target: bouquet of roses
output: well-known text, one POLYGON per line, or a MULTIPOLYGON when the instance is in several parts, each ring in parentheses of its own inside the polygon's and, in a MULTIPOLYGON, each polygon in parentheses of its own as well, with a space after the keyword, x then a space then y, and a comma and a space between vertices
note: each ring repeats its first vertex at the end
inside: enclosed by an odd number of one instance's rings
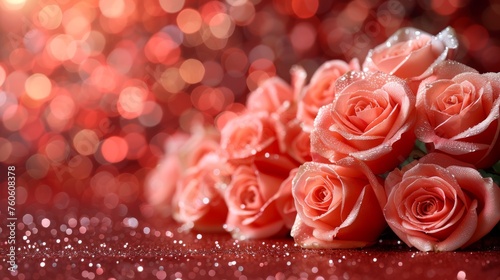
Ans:
POLYGON ((276 76, 268 80, 248 95, 245 112, 226 122, 220 131, 212 127, 197 128, 189 135, 179 133, 169 137, 165 156, 149 178, 146 191, 150 203, 163 213, 170 215, 186 229, 201 231, 227 231, 239 239, 271 237, 290 234, 299 245, 306 248, 352 248, 374 244, 387 226, 404 242, 423 251, 450 251, 470 245, 491 231, 500 220, 500 189, 491 176, 483 176, 487 172, 498 174, 500 155, 500 73, 481 74, 469 67, 453 60, 458 44, 453 29, 447 28, 435 36, 413 28, 405 28, 398 31, 383 44, 371 50, 361 66, 357 58, 347 62, 340 60, 329 61, 320 66, 308 81, 304 70, 297 66, 291 69, 292 78, 291 85, 276 76))

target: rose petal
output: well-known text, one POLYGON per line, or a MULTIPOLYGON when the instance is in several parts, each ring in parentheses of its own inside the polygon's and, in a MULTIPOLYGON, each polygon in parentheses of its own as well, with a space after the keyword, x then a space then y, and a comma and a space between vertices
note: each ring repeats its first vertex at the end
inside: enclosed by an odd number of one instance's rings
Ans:
POLYGON ((338 249, 357 248, 361 248, 372 244, 373 242, 360 241, 342 240, 324 240, 314 237, 313 232, 314 230, 318 230, 303 223, 299 215, 297 217, 291 231, 291 235, 296 243, 303 248, 318 249, 338 249))
POLYGON ((417 77, 423 74, 429 67, 439 56, 445 49, 444 44, 438 40, 429 40, 426 45, 416 50, 411 53, 396 67, 389 73, 400 77, 404 77, 408 78, 413 77, 417 77))
POLYGON ((428 76, 432 73, 432 69, 441 61, 454 57, 458 44, 454 30, 448 27, 435 36, 414 28, 403 28, 397 31, 382 44, 370 50, 363 64, 363 71, 383 71, 387 73, 398 75, 404 78, 409 78, 409 82, 415 86, 415 92, 419 81, 428 76), (421 48, 422 44, 418 45, 420 39, 426 45, 421 48), (417 46, 412 45, 416 40, 417 46), (396 49, 396 54, 392 52, 396 49), (428 38, 432 39, 427 42, 428 38))
POLYGON ((424 236, 425 237, 421 237, 414 235, 408 235, 407 238, 407 242, 404 242, 411 247, 414 247, 421 251, 426 252, 433 251, 436 243, 436 241, 430 239, 424 236))
POLYGON ((273 223, 262 223, 261 226, 253 224, 249 225, 241 222, 239 217, 233 215, 228 215, 228 218, 226 222, 226 230, 231 233, 232 238, 240 240, 253 239, 259 239, 268 238, 279 234, 283 230, 284 222, 282 221, 277 221, 273 223))
POLYGON ((291 102, 293 99, 293 91, 290 85, 285 82, 285 81, 278 77, 272 77, 263 82, 258 88, 250 93, 247 99, 246 106, 249 111, 264 111, 269 113, 276 112, 286 101, 291 102))
POLYGON ((479 150, 488 150, 490 147, 490 145, 478 143, 471 143, 467 142, 457 141, 453 139, 447 139, 436 135, 435 131, 427 120, 420 120, 415 131, 417 138, 421 141, 425 143, 432 143, 435 149, 451 155, 459 155, 472 153, 479 150))
POLYGON ((291 75, 291 83, 293 90, 293 100, 297 103, 299 99, 302 91, 305 85, 307 76, 307 73, 304 68, 298 65, 293 65, 290 71, 291 75))
POLYGON ((433 68, 433 72, 431 77, 422 81, 422 85, 424 86, 432 81, 437 75, 441 79, 450 80, 463 73, 478 73, 478 71, 466 65, 461 63, 454 60, 446 60, 441 62, 433 68))
POLYGON ((477 172, 470 168, 464 168, 460 166, 450 166, 449 169, 454 174, 456 174, 456 178, 462 188, 471 193, 474 198, 478 201, 478 225, 476 230, 473 235, 463 247, 467 246, 475 242, 492 230, 495 225, 500 221, 500 188, 495 184, 491 178, 484 178, 477 172))
POLYGON ((458 226, 455 231, 451 234, 444 240, 434 245, 434 251, 452 251, 464 246, 467 241, 471 239, 477 227, 478 219, 476 211, 477 206, 477 202, 475 199, 470 206, 469 210, 463 218, 462 222, 458 226))
POLYGON ((291 170, 288 177, 281 183, 280 188, 273 198, 270 200, 276 200, 276 206, 282 217, 284 221, 286 226, 291 229, 294 223, 297 213, 292 192, 292 182, 296 174, 297 174, 298 168, 294 168, 296 169, 291 170))

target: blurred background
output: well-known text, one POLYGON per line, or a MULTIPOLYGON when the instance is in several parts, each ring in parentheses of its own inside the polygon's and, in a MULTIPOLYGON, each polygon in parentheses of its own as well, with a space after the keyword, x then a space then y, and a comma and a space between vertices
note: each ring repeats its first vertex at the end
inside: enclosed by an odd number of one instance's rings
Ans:
POLYGON ((362 62, 369 49, 381 43, 400 27, 413 26, 434 35, 449 25, 456 30, 461 45, 456 59, 482 72, 500 72, 500 1, 444 0, 359 0, 355 1, 305 0, 236 0, 214 1, 175 0, 86 0, 0 0, 0 217, 5 221, 7 204, 7 167, 15 165, 17 216, 22 223, 17 227, 35 229, 37 225, 62 231, 75 226, 77 217, 110 217, 136 226, 138 220, 155 216, 143 197, 144 180, 163 154, 165 140, 177 130, 188 132, 194 123, 217 124, 242 110, 246 95, 268 77, 277 76, 290 81, 290 67, 301 64, 310 75, 321 63, 331 59, 349 60, 356 57, 362 62))

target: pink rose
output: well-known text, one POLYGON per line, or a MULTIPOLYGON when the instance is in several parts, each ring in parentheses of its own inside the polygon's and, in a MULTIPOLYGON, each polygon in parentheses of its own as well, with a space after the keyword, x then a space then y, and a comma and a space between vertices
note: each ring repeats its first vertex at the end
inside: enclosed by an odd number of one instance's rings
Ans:
POLYGON ((402 28, 392 35, 387 41, 371 50, 369 52, 363 64, 364 71, 380 71, 406 79, 417 80, 421 80, 430 74, 433 66, 444 60, 453 58, 458 47, 458 42, 454 30, 448 27, 435 36, 414 28, 402 28))
POLYGON ((319 108, 332 102, 336 93, 335 83, 338 78, 347 72, 353 70, 360 70, 359 60, 353 59, 349 64, 341 60, 334 60, 328 61, 323 64, 316 70, 307 86, 303 89, 299 99, 298 105, 297 118, 303 122, 304 130, 311 131, 313 125, 314 119, 318 113, 319 108))
POLYGON ((211 153, 202 158, 198 164, 188 169, 182 178, 178 181, 177 206, 177 212, 173 215, 177 221, 183 224, 184 229, 193 229, 205 232, 212 232, 223 231, 223 226, 226 220, 228 211, 223 197, 221 191, 230 181, 229 169, 216 153, 211 153))
POLYGON ((188 168, 197 165, 198 163, 206 154, 219 150, 220 133, 212 127, 207 127, 197 126, 192 129, 189 139, 182 144, 176 152, 178 153, 180 161, 181 161, 183 168, 188 168))
POLYGON ((369 73, 352 71, 341 77, 336 83, 337 91, 336 97, 332 103, 321 108, 315 120, 314 128, 311 134, 311 150, 314 161, 327 161, 334 163, 347 156, 351 156, 365 162, 377 175, 393 169, 408 156, 414 145, 415 138, 413 130, 416 116, 415 108, 415 100, 412 93, 405 82, 401 79, 381 72, 373 72, 369 73))
POLYGON ((224 197, 229 209, 226 225, 226 230, 230 232, 234 239, 252 239, 267 238, 283 234, 287 232, 284 220, 280 211, 277 207, 276 196, 284 179, 279 177, 266 174, 259 171, 253 166, 242 165, 237 167, 233 174, 231 182, 227 189, 224 192, 224 197))
POLYGON ((178 154, 178 153, 182 146, 184 146, 187 141, 191 138, 191 135, 187 133, 180 131, 176 131, 176 132, 170 135, 167 139, 164 146, 165 150, 165 154, 169 155, 178 154))
POLYGON ((246 106, 251 114, 258 112, 265 112, 268 114, 267 119, 269 123, 273 126, 276 133, 276 139, 278 142, 280 153, 285 154, 288 147, 285 138, 287 138, 289 123, 295 121, 295 119, 297 108, 295 100, 295 96, 294 88, 278 77, 272 77, 263 83, 254 91, 250 93, 246 103, 246 106))
POLYGON ((500 107, 500 73, 493 73, 479 74, 476 70, 454 61, 445 61, 437 66, 432 76, 424 80, 418 90, 416 107, 418 112, 418 119, 416 133, 418 139, 427 144, 428 150, 442 152, 460 160, 473 164, 478 168, 484 168, 492 165, 500 159, 500 125, 499 121, 500 107))
POLYGON ((182 171, 179 160, 177 155, 168 155, 161 159, 161 160, 155 169, 150 172, 147 177, 145 183, 145 197, 149 205, 153 207, 153 209, 162 216, 167 217, 171 216, 175 209, 175 197, 177 180, 180 178, 182 171))
POLYGON ((187 169, 197 165, 204 156, 219 150, 219 134, 214 128, 199 127, 195 127, 190 135, 182 132, 177 132, 168 138, 165 145, 165 154, 156 167, 148 176, 145 183, 145 197, 149 204, 159 213, 164 216, 169 216, 178 213, 178 182, 181 178, 187 169))
POLYGON ((268 113, 263 112, 244 114, 230 120, 221 130, 221 147, 230 162, 237 163, 251 163, 257 155, 262 155, 266 153, 279 153, 279 149, 275 127, 268 113))
POLYGON ((450 251, 470 245, 488 233, 500 220, 500 188, 489 178, 483 178, 473 166, 456 160, 443 154, 431 153, 417 161, 412 162, 401 170, 397 169, 387 175, 385 186, 388 197, 384 212, 387 222, 394 232, 409 246, 413 246, 422 251, 450 251))
POLYGON ((254 164, 261 170, 267 170, 277 176, 286 177, 291 169, 295 168, 298 164, 285 153, 280 145, 281 141, 276 130, 278 126, 276 119, 271 117, 267 112, 254 112, 241 115, 229 121, 223 128, 221 132, 221 148, 228 162, 236 166, 241 164, 250 165, 254 164))
POLYGON ((299 169, 293 182, 292 191, 295 201, 297 216, 291 233, 296 243, 305 248, 351 248, 368 246, 374 243, 386 226, 381 206, 385 205, 386 197, 383 187, 377 178, 363 162, 350 157, 338 161, 336 165, 313 162, 304 163, 299 169))
POLYGON ((189 138, 189 135, 181 132, 176 132, 168 138, 165 144, 165 155, 161 158, 156 167, 148 175, 145 181, 145 197, 150 206, 151 206, 161 215, 167 217, 171 216, 174 211, 176 189, 177 181, 183 172, 183 168, 178 154, 180 149, 189 138))
POLYGON ((278 77, 272 77, 261 84, 257 89, 250 93, 247 99, 246 104, 247 110, 256 112, 259 111, 264 111, 270 113, 276 112, 280 111, 283 106, 286 106, 293 101, 294 95, 292 87, 280 78, 278 77))

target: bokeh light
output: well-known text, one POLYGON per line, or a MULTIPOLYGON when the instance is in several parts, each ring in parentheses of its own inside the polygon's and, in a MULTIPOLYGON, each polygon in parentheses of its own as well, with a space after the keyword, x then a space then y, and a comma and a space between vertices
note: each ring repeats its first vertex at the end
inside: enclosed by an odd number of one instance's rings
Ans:
POLYGON ((125 0, 100 0, 99 3, 99 8, 103 15, 109 18, 119 18, 125 11, 125 9, 126 5, 125 0))
POLYGON ((4 111, 2 121, 4 124, 5 128, 11 131, 11 132, 18 131, 25 125, 29 117, 27 109, 20 105, 11 105, 4 111))
POLYGON ((167 69, 161 74, 160 78, 160 82, 164 89, 168 92, 173 93, 177 93, 181 91, 186 86, 185 82, 182 78, 181 76, 178 68, 173 67, 167 69))
POLYGON ((170 35, 163 32, 160 32, 151 37, 146 45, 145 50, 145 55, 151 62, 156 63, 162 63, 168 65, 174 64, 179 60, 181 53, 180 54, 179 44, 173 40, 170 35))
POLYGON ((111 163, 116 163, 124 160, 128 152, 129 148, 127 142, 122 137, 116 136, 111 136, 103 141, 101 148, 101 152, 105 160, 111 163))
POLYGON ((179 69, 179 73, 182 78, 186 83, 193 84, 200 83, 203 78, 205 74, 205 69, 203 63, 196 59, 186 59, 181 65, 179 69))
POLYGON ((87 178, 91 175, 93 168, 93 164, 91 160, 87 157, 80 155, 76 155, 70 159, 68 163, 69 171, 72 176, 76 179, 79 180, 83 180, 87 178))
POLYGON ((95 131, 90 129, 83 129, 76 133, 76 134, 73 138, 73 146, 76 151, 81 155, 88 156, 93 154, 97 151, 99 143, 99 138, 95 131))
POLYGON ((139 121, 143 126, 148 127, 153 127, 157 125, 161 122, 163 115, 163 109, 156 103, 152 101, 147 101, 145 102, 144 103, 143 110, 142 114, 138 117, 139 121))
POLYGON ((49 39, 49 54, 55 59, 59 61, 63 61, 71 59, 76 53, 77 49, 77 44, 75 40, 69 35, 65 34, 59 34, 49 39))
POLYGON ((38 100, 45 99, 50 95, 52 88, 51 82, 49 78, 43 74, 35 73, 28 78, 25 83, 25 89, 28 96, 33 99, 38 100))
POLYGON ((313 25, 306 23, 300 23, 295 26, 292 30, 290 34, 290 39, 294 48, 299 52, 306 52, 314 45, 316 36, 316 29, 313 25))
POLYGON ((35 154, 30 157, 26 162, 26 169, 28 173, 32 178, 36 179, 40 179, 46 176, 49 170, 50 166, 49 161, 46 157, 46 156, 39 154, 35 154))
POLYGON ((8 10, 19 10, 23 8, 26 3, 26 0, 3 0, 5 1, 1 1, 0 4, 2 4, 2 7, 8 10))
POLYGON ((227 38, 231 36, 234 30, 234 24, 231 19, 230 16, 225 13, 218 13, 212 17, 209 23, 210 30, 214 37, 222 39, 223 38, 227 38))
POLYGON ((177 16, 176 20, 180 30, 184 33, 187 34, 192 34, 199 31, 202 25, 202 19, 200 14, 197 10, 188 8, 181 11, 177 16))
POLYGON ((54 163, 58 163, 58 164, 62 163, 67 159, 70 152, 69 146, 67 145, 66 141, 62 136, 58 135, 53 135, 47 142, 44 146, 43 150, 41 152, 46 155, 47 159, 54 163))
POLYGON ((172 1, 166 0, 160 0, 159 2, 161 7, 165 12, 170 13, 175 13, 180 11, 183 7, 185 3, 185 0, 172 1))
POLYGON ((295 15, 300 18, 309 18, 314 16, 318 10, 319 4, 318 0, 292 0, 292 8, 295 15))
POLYGON ((60 120, 68 120, 72 118, 75 113, 76 107, 76 105, 74 101, 70 96, 64 95, 59 95, 55 97, 54 97, 50 103, 50 114, 51 114, 56 118, 60 120))
POLYGON ((242 0, 244 1, 228 1, 228 2, 231 6, 229 9, 229 14, 236 25, 244 26, 250 24, 253 20, 255 16, 255 8, 254 4, 250 1, 242 0))
POLYGON ((128 87, 124 89, 120 93, 117 104, 117 109, 121 116, 127 119, 135 118, 141 115, 144 106, 144 102, 147 96, 147 92, 141 88, 135 87, 128 87))
POLYGON ((54 4, 50 4, 42 8, 38 13, 38 21, 42 27, 48 30, 52 30, 56 29, 61 25, 63 16, 63 12, 59 6, 54 4))
POLYGON ((0 137, 0 161, 5 162, 7 161, 13 151, 13 146, 11 142, 7 139, 2 137, 0 137))

